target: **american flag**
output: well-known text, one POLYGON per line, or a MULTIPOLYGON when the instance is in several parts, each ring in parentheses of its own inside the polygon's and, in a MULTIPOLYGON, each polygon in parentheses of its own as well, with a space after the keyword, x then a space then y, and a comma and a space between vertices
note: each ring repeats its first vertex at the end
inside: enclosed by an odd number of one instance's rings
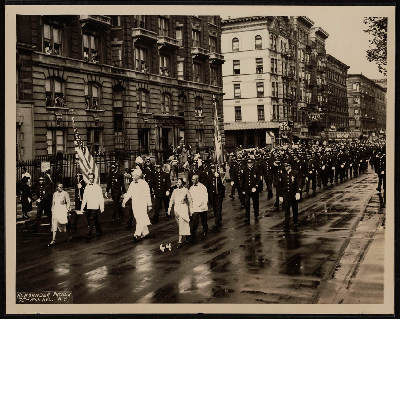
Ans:
MULTIPOLYGON (((95 162, 94 158, 90 153, 87 147, 82 140, 79 134, 75 124, 74 118, 72 115, 72 124, 74 132, 74 140, 75 150, 78 157, 78 161, 83 178, 86 183, 89 183, 88 175, 90 172, 94 173, 95 177, 94 183, 100 184, 100 176, 98 168, 95 162)), ((70 112, 74 112, 71 109, 70 112)))
POLYGON ((222 140, 219 128, 218 119, 217 103, 214 97, 214 128, 215 150, 215 154, 216 162, 218 163, 219 171, 221 175, 222 180, 224 181, 224 176, 222 176, 223 172, 223 161, 222 140))

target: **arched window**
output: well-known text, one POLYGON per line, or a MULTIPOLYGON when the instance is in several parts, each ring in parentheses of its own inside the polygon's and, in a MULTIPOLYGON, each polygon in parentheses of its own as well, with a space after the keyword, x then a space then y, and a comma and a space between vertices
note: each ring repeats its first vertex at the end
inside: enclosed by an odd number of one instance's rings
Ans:
POLYGON ((170 114, 171 112, 171 97, 169 94, 165 93, 162 96, 162 102, 161 107, 163 115, 164 114, 170 114))
POLYGON ((137 103, 137 112, 145 113, 149 112, 149 94, 146 90, 142 89, 141 88, 138 92, 137 103))
POLYGON ((99 85, 94 83, 88 83, 85 87, 85 109, 88 110, 100 110, 100 94, 101 90, 99 85))
POLYGON ((232 39, 232 51, 239 51, 239 39, 235 37, 235 38, 232 39))
POLYGON ((197 117, 201 117, 203 114, 203 99, 200 97, 196 97, 195 100, 195 116, 197 117))
POLYGON ((262 49, 262 37, 260 35, 256 35, 258 36, 255 36, 255 49, 262 49))
POLYGON ((58 107, 65 108, 67 107, 64 95, 65 86, 65 82, 58 78, 52 77, 45 80, 46 103, 46 107, 58 107))

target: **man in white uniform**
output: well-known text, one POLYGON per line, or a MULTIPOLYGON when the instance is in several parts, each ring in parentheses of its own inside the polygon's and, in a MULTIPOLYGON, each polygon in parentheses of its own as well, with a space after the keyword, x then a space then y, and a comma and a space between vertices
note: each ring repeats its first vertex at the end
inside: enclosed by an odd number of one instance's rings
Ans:
POLYGON ((193 201, 192 208, 190 211, 192 216, 191 237, 192 241, 194 241, 196 237, 196 233, 198 226, 200 217, 202 224, 204 237, 207 233, 208 229, 207 219, 208 201, 208 195, 207 188, 203 184, 199 182, 199 177, 196 173, 192 178, 192 185, 189 190, 193 201))
POLYGON ((137 242, 140 238, 144 238, 149 234, 148 225, 151 225, 148 215, 148 210, 151 210, 152 206, 149 184, 144 179, 140 179, 140 174, 135 169, 132 174, 132 181, 127 192, 124 196, 122 207, 125 207, 126 203, 129 199, 132 199, 132 209, 134 217, 136 221, 136 228, 134 236, 134 241, 137 242))
POLYGON ((95 177, 93 173, 88 173, 89 184, 86 185, 81 206, 81 212, 85 212, 88 223, 89 229, 88 233, 85 237, 90 238, 94 226, 98 237, 102 234, 102 229, 98 220, 98 211, 100 210, 101 214, 104 210, 104 199, 101 187, 97 184, 93 182, 95 177))

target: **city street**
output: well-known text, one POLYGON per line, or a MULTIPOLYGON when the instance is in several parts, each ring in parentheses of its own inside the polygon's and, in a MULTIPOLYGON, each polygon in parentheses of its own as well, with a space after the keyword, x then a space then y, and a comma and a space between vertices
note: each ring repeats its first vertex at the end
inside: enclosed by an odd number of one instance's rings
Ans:
MULTIPOLYGON (((168 221, 162 218, 159 223, 150 227, 150 237, 138 243, 133 242, 134 229, 128 232, 123 221, 112 223, 110 205, 101 216, 103 236, 85 240, 86 229, 84 216, 79 221, 79 229, 71 243, 67 243, 67 234, 58 233, 56 246, 47 248, 51 237, 49 226, 41 226, 37 234, 29 232, 23 225, 17 225, 17 292, 71 292, 70 302, 75 304, 158 303, 302 304, 331 303, 383 303, 383 281, 384 209, 383 198, 375 192, 377 177, 370 168, 366 174, 322 190, 318 188, 316 195, 307 195, 299 204, 299 232, 283 232, 284 211, 274 211, 274 199, 268 200, 266 189, 260 196, 260 220, 246 225, 244 221, 244 210, 240 210, 239 199, 231 200, 227 192, 223 205, 223 226, 216 230, 210 229, 207 237, 198 239, 195 244, 186 244, 180 249, 176 249, 178 227, 173 217, 168 221), (366 255, 373 246, 374 252, 365 264, 366 255), (171 249, 159 249, 171 242, 171 249), (368 288, 367 297, 363 288, 368 288)), ((209 213, 209 227, 213 226, 212 209, 209 213)))

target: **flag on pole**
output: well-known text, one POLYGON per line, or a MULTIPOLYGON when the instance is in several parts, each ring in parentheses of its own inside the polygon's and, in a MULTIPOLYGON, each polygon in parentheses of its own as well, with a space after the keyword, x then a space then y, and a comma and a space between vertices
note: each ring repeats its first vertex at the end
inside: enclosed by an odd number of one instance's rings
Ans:
MULTIPOLYGON (((83 178, 86 183, 89 183, 88 174, 93 172, 95 177, 94 183, 100 184, 100 176, 99 172, 98 167, 95 162, 94 158, 90 153, 87 147, 82 140, 79 134, 75 124, 74 118, 72 115, 72 124, 74 132, 74 140, 75 150, 78 157, 78 161, 83 178)), ((75 110, 70 110, 71 113, 75 110)))
POLYGON ((217 103, 215 99, 215 96, 213 96, 214 110, 214 130, 215 152, 215 160, 218 164, 219 169, 223 183, 225 179, 223 167, 224 160, 223 158, 222 143, 222 139, 219 128, 218 120, 218 116, 217 103))

